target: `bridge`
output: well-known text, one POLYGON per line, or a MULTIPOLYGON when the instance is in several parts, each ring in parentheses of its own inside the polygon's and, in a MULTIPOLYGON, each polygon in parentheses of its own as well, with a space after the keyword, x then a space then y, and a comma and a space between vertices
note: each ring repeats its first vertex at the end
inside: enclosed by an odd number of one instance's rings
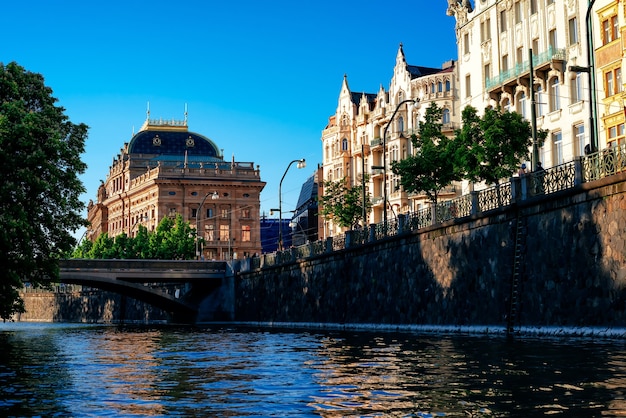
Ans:
POLYGON ((60 261, 59 283, 74 284, 92 287, 114 292, 149 304, 172 314, 176 321, 194 322, 198 316, 200 303, 210 294, 224 285, 225 280, 231 275, 227 261, 204 261, 116 259, 112 260, 98 259, 66 259, 60 261))

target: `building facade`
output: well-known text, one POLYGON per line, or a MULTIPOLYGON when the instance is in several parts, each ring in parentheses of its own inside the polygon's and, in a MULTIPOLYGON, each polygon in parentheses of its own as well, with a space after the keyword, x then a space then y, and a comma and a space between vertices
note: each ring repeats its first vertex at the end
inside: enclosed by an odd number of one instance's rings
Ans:
POLYGON ((589 14, 593 20, 593 65, 596 84, 595 90, 598 91, 597 105, 595 111, 600 125, 599 134, 601 144, 606 144, 607 148, 625 146, 624 125, 626 110, 626 94, 621 70, 624 65, 625 53, 626 22, 625 18, 626 1, 600 0, 594 3, 593 12, 589 14))
MULTIPOLYGON (((431 102, 436 102, 443 111, 443 132, 453 137, 455 128, 459 127, 460 116, 458 103, 456 61, 446 62, 441 68, 431 68, 407 64, 403 49, 401 44, 397 53, 393 76, 388 91, 381 86, 376 93, 354 92, 350 90, 346 75, 343 80, 335 114, 329 117, 329 121, 322 133, 323 171, 323 181, 336 181, 344 179, 350 187, 364 184, 374 204, 364 224, 377 223, 383 219, 386 187, 388 217, 418 210, 428 203, 425 195, 409 195, 399 187, 399 178, 391 172, 391 162, 407 157, 413 153, 410 135, 417 132, 418 122, 431 102), (417 105, 413 107, 407 100, 414 100, 417 105)), ((342 231, 327 220, 320 220, 324 238, 342 231)), ((442 199, 456 195, 458 189, 453 187, 440 195, 442 199)))
POLYGON ((92 226, 87 237, 93 241, 102 233, 107 233, 111 238, 124 233, 128 236, 136 235, 139 225, 143 225, 151 232, 164 217, 174 217, 180 214, 198 233, 197 257, 207 259, 228 259, 253 255, 261 252, 260 217, 260 194, 265 185, 261 180, 259 167, 250 162, 225 161, 215 142, 206 137, 188 130, 186 114, 183 121, 167 120, 151 120, 149 116, 141 129, 121 149, 113 161, 106 179, 99 187, 96 202, 90 201, 88 205, 88 220, 92 226))
POLYGON ((588 3, 574 0, 476 0, 473 5, 468 1, 449 0, 447 13, 456 18, 460 103, 461 109, 468 105, 475 107, 480 113, 488 106, 496 106, 517 111, 532 122, 532 107, 534 104, 536 127, 548 131, 548 136, 543 143, 537 143, 539 161, 546 167, 556 166, 584 154, 586 145, 592 146, 594 124, 590 117, 595 93, 585 71, 589 68, 585 21, 588 3), (531 81, 531 66, 534 74, 531 81))

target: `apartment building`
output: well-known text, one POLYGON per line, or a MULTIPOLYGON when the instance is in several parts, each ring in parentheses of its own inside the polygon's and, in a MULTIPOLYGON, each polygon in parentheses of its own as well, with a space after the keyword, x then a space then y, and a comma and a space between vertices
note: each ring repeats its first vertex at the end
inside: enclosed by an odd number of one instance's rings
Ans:
MULTIPOLYGON (((344 179, 351 186, 361 186, 364 182, 374 205, 364 224, 377 223, 383 219, 386 189, 388 218, 418 210, 428 203, 425 195, 410 195, 399 187, 399 178, 391 172, 391 162, 407 157, 413 152, 410 136, 417 132, 418 122, 432 101, 443 109, 442 125, 445 133, 451 136, 459 125, 459 115, 456 61, 446 62, 440 69, 408 64, 401 44, 398 50, 390 86, 387 90, 381 85, 376 92, 352 92, 348 84, 348 78, 344 76, 339 95, 337 108, 322 133, 323 169, 323 181, 336 181, 344 179)), ((323 228, 324 236, 331 236, 342 231, 330 221, 324 221, 323 228)), ((456 195, 458 189, 452 187, 440 195, 443 199, 456 195)))

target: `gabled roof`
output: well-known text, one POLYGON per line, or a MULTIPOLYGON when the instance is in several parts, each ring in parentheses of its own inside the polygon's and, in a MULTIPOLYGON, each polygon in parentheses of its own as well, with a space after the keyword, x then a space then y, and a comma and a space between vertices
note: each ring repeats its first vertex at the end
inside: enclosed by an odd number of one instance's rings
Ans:
POLYGON ((442 72, 442 68, 435 68, 420 66, 408 65, 407 63, 407 70, 410 74, 412 79, 441 72, 442 72))

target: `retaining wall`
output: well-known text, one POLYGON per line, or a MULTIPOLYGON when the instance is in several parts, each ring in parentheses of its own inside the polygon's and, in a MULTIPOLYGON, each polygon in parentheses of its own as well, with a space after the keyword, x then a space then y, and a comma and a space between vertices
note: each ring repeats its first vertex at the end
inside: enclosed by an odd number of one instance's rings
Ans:
POLYGON ((444 224, 372 243, 278 266, 238 272, 235 285, 235 320, 259 322, 307 322, 397 324, 414 325, 483 325, 506 326, 510 303, 515 253, 517 222, 522 222, 525 241, 520 248, 519 313, 515 326, 589 326, 626 327, 626 248, 626 176, 621 174, 610 178, 582 184, 572 189, 532 199, 498 210, 448 222, 444 224))

